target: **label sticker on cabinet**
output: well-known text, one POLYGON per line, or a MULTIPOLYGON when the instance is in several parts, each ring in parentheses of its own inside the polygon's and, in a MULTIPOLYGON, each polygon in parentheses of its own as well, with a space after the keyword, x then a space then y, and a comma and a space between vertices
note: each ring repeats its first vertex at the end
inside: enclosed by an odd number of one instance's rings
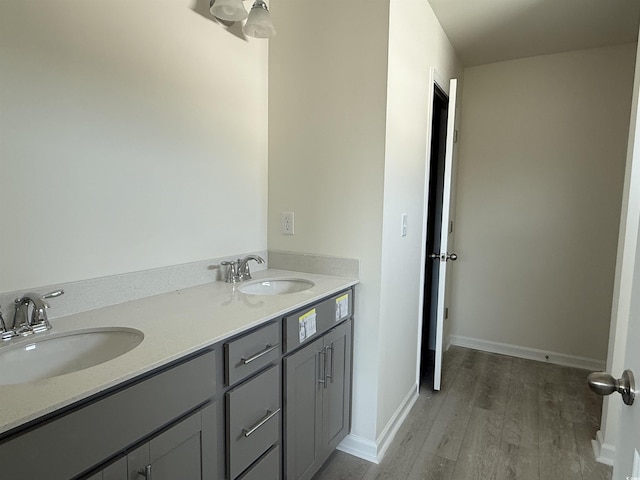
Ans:
POLYGON ((315 308, 305 313, 299 317, 299 341, 302 342, 316 333, 316 310, 315 308))
POLYGON ((335 316, 336 322, 347 316, 349 312, 349 294, 344 294, 336 299, 336 309, 335 316))

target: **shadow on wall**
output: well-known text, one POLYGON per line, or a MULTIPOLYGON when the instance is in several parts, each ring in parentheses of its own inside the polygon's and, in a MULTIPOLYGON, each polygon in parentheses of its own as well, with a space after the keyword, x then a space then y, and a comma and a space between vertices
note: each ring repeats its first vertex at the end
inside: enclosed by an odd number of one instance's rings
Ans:
POLYGON ((212 16, 210 12, 210 0, 195 0, 192 10, 203 17, 225 28, 227 32, 246 42, 248 40, 242 31, 242 23, 240 22, 223 21, 212 16))

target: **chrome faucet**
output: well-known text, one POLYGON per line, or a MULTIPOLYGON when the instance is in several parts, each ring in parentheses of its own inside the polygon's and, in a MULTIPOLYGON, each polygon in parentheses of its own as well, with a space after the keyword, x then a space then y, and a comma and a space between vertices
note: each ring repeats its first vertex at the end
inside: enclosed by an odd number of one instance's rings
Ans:
POLYGON ((7 340, 15 336, 13 330, 8 329, 1 311, 0 312, 0 328, 1 326, 0 334, 0 338, 2 338, 2 340, 7 340))
POLYGON ((264 264, 265 260, 261 257, 257 255, 248 255, 239 261, 238 268, 238 274, 241 275, 241 280, 247 280, 252 279, 249 266, 248 261, 253 260, 260 264, 264 264))
POLYGON ((242 281, 252 279, 248 262, 251 260, 255 260, 259 264, 264 264, 265 260, 261 257, 257 255, 248 255, 241 259, 239 258, 235 261, 225 261, 221 262, 221 265, 227 266, 227 271, 225 279, 226 283, 237 283, 242 281))
POLYGON ((46 310, 50 306, 44 299, 54 298, 64 294, 64 290, 57 290, 44 295, 36 293, 28 293, 15 300, 15 314, 13 326, 13 332, 16 336, 42 332, 52 328, 48 318, 46 310), (31 318, 27 317, 30 304, 33 306, 31 318))

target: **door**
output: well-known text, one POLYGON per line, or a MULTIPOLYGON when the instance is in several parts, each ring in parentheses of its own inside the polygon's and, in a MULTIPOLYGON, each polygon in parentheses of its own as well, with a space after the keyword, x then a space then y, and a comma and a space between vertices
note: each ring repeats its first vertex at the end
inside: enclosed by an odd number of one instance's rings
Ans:
POLYGON ((439 99, 442 93, 437 86, 434 72, 433 118, 434 128, 431 141, 432 147, 437 143, 438 122, 446 122, 444 145, 443 165, 438 165, 437 149, 432 148, 430 158, 429 187, 427 223, 425 234, 426 255, 425 262, 422 339, 421 352, 420 384, 425 374, 430 375, 425 370, 433 365, 433 390, 440 390, 446 304, 448 262, 456 260, 457 256, 450 249, 451 206, 455 131, 455 119, 457 92, 457 79, 452 79, 449 84, 449 92, 448 101, 443 105, 439 99))
POLYGON ((127 461, 126 457, 121 457, 121 458, 90 477, 86 480, 123 480, 127 479, 127 461))
POLYGON ((325 380, 323 392, 323 447, 326 453, 322 455, 323 458, 333 451, 349 431, 350 412, 351 356, 351 319, 325 334, 324 341, 326 356, 326 363, 325 380))
MULTIPOLYGON (((640 127, 638 105, 638 99, 640 87, 640 68, 636 65, 629 144, 628 161, 625 183, 625 192, 623 202, 623 218, 624 224, 620 231, 626 233, 625 237, 629 244, 628 249, 629 255, 622 254, 622 260, 618 266, 616 276, 625 268, 633 269, 633 274, 628 277, 631 284, 629 290, 630 296, 625 297, 628 301, 629 315, 626 336, 626 348, 624 357, 623 368, 628 369, 636 375, 635 382, 636 398, 631 406, 623 405, 620 410, 620 431, 616 446, 616 460, 613 472, 613 479, 640 479, 640 347, 640 233, 639 228, 640 206, 640 127)), ((622 302, 625 294, 621 294, 618 298, 622 302)), ((623 401, 619 398, 613 398, 609 401, 623 401)), ((618 293, 624 290, 621 282, 618 293)), ((609 372, 617 376, 622 372, 609 372)))
POLYGON ((140 480, 144 478, 158 480, 213 480, 216 474, 215 453, 215 407, 213 403, 205 408, 181 421, 128 454, 127 461, 128 480, 140 480))
POLYGON ((430 149, 428 195, 426 206, 427 213, 426 248, 427 254, 424 276, 424 299, 422 337, 422 353, 420 375, 421 382, 433 386, 433 377, 436 337, 436 329, 438 290, 438 283, 440 271, 440 248, 442 224, 442 214, 444 185, 448 110, 448 95, 435 84, 432 105, 431 145, 430 149))
POLYGON ((285 423, 284 430, 285 434, 283 439, 285 456, 284 460, 285 476, 288 480, 309 480, 321 465, 322 424, 322 390, 324 380, 325 354, 323 338, 320 338, 284 359, 285 396, 286 400, 284 419, 285 423))
POLYGON ((441 379, 443 344, 443 331, 445 318, 446 296, 448 261, 454 261, 458 258, 455 253, 451 253, 450 247, 451 203, 453 184, 452 186, 455 131, 455 120, 457 93, 457 79, 451 79, 449 89, 449 95, 445 163, 445 169, 442 206, 442 222, 440 248, 440 273, 438 279, 438 295, 436 316, 434 382, 434 390, 440 390, 441 379))
MULTIPOLYGON (((621 412, 621 427, 620 436, 616 448, 616 460, 613 473, 613 479, 627 479, 640 480, 640 398, 637 380, 635 386, 636 397, 632 405, 622 407, 621 412)), ((640 374, 640 333, 640 242, 636 249, 635 267, 633 279, 632 296, 625 359, 625 368, 636 374, 640 374)), ((623 399, 612 399, 615 401, 623 399)))

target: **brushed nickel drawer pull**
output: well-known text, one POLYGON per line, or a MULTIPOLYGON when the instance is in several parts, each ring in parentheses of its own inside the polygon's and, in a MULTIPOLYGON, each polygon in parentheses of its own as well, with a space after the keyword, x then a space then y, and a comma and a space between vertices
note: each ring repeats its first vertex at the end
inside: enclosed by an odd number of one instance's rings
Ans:
POLYGON ((149 464, 138 472, 138 475, 143 477, 148 480, 152 480, 152 476, 151 465, 149 464))
POLYGON ((256 424, 256 425, 249 429, 243 429, 244 437, 248 437, 251 435, 261 427, 272 418, 280 412, 280 408, 276 409, 278 410, 273 411, 267 410, 267 415, 256 424))
POLYGON ((267 345, 265 349, 265 350, 262 351, 248 358, 241 358, 242 365, 246 365, 251 363, 265 355, 279 348, 280 346, 279 342, 278 344, 272 345, 267 345))
POLYGON ((334 353, 333 344, 330 345, 332 346, 327 346, 326 349, 331 352, 330 357, 330 365, 331 365, 330 369, 330 373, 326 372, 326 376, 333 384, 334 380, 334 353))
POLYGON ((323 357, 321 362, 319 362, 319 366, 320 372, 318 378, 318 383, 324 385, 324 388, 326 388, 326 350, 324 347, 318 354, 323 357))

